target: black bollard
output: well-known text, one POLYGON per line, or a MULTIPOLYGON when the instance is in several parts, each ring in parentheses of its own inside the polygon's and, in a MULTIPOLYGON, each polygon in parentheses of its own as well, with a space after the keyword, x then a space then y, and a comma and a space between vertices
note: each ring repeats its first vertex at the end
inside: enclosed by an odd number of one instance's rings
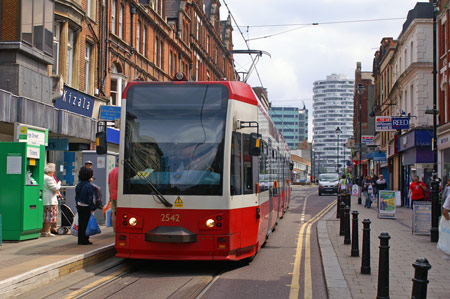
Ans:
POLYGON ((340 208, 341 196, 339 192, 338 191, 337 198, 337 209, 336 218, 340 218, 340 214, 341 206, 340 208))
POLYGON ((370 257, 370 226, 371 222, 369 219, 365 219, 361 222, 363 223, 363 232, 362 253, 362 259, 361 270, 361 274, 371 274, 370 257))
POLYGON ((352 243, 351 256, 354 257, 359 257, 359 242, 358 233, 359 235, 358 228, 358 216, 359 212, 357 211, 352 211, 352 217, 353 215, 352 222, 352 243))
POLYGON ((349 245, 351 244, 350 233, 350 209, 348 205, 346 205, 344 209, 344 243, 345 245, 349 245))
POLYGON ((340 231, 339 235, 342 236, 344 236, 345 231, 344 224, 344 213, 345 203, 341 201, 340 206, 340 231))
POLYGON ((380 241, 379 260, 378 283, 377 295, 376 299, 389 299, 389 247, 389 239, 391 238, 387 232, 382 232, 379 237, 380 241))
POLYGON ((415 274, 413 280, 412 278, 413 284, 411 299, 427 299, 427 285, 429 281, 427 280, 428 272, 432 267, 426 258, 420 258, 417 259, 413 266, 415 269, 415 274))
POLYGON ((350 193, 346 193, 342 196, 341 197, 341 201, 345 201, 343 202, 350 207, 348 208, 351 208, 351 195, 350 193))

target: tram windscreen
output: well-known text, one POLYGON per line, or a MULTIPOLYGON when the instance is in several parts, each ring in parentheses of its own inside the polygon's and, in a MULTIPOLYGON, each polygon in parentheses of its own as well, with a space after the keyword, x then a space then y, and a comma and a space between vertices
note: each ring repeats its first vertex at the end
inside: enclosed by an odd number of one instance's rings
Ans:
POLYGON ((223 152, 225 125, 228 97, 228 89, 222 85, 176 84, 165 84, 138 84, 129 88, 126 101, 126 126, 124 150, 124 171, 123 190, 124 194, 152 194, 156 191, 164 195, 222 195, 223 169, 223 152))

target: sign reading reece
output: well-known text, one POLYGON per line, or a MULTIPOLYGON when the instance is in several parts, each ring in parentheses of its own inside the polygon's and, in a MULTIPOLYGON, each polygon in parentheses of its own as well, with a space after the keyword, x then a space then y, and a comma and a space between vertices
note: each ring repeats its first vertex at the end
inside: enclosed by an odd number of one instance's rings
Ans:
POLYGON ((63 91, 63 95, 59 98, 56 99, 55 104, 55 108, 57 108, 73 112, 77 114, 83 115, 88 117, 92 117, 92 113, 95 99, 89 95, 64 85, 63 91))

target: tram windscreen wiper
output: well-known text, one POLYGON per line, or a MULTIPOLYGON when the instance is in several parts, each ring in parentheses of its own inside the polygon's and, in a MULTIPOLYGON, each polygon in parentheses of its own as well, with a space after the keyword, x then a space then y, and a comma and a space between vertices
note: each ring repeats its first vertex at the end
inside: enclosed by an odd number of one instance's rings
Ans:
POLYGON ((167 207, 172 207, 173 205, 165 199, 165 198, 158 190, 155 186, 144 177, 140 175, 139 176, 139 172, 135 166, 131 161, 127 160, 125 160, 133 171, 134 171, 138 174, 136 176, 143 182, 145 186, 149 187, 149 188, 154 194, 160 203, 164 204, 167 207))

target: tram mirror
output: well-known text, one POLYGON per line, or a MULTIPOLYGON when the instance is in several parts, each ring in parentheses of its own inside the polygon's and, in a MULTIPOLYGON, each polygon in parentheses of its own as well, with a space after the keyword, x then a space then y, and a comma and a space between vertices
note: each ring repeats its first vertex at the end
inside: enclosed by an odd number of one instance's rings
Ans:
POLYGON ((261 152, 261 135, 256 133, 251 133, 250 136, 250 153, 248 153, 252 156, 260 156, 261 152))
POLYGON ((96 133, 96 152, 98 155, 102 155, 107 153, 107 144, 106 131, 101 131, 96 133))

